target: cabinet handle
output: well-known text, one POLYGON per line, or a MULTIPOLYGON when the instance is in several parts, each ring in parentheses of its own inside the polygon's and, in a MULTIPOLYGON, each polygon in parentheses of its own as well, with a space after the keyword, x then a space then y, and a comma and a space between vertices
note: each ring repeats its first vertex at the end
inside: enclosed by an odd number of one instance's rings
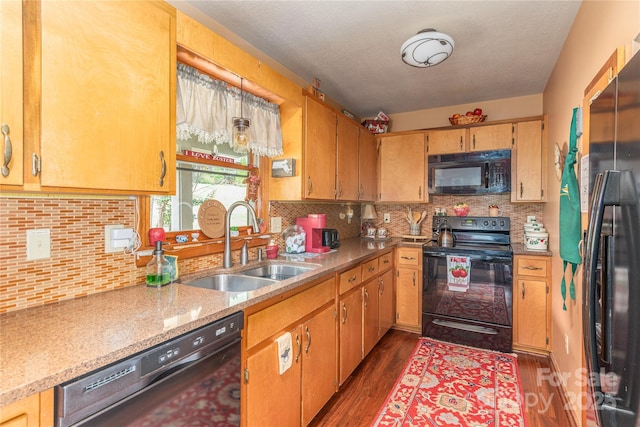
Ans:
POLYGON ((302 349, 301 348, 301 343, 299 334, 296 334, 296 341, 298 352, 298 353, 295 358, 295 361, 297 364, 300 357, 302 349))
POLYGON ((1 169, 2 176, 6 177, 10 174, 10 169, 8 166, 12 158, 12 145, 11 140, 9 135, 11 130, 7 124, 2 124, 1 131, 4 136, 4 156, 3 165, 1 169))
POLYGON ((523 184, 521 181, 520 186, 520 196, 522 199, 523 195, 523 184))
POLYGON ((369 295, 367 290, 365 287, 364 292, 365 299, 364 301, 364 305, 365 309, 367 308, 369 299, 369 295))
POLYGON ((345 303, 344 302, 342 307, 343 313, 343 318, 342 323, 345 324, 347 319, 347 308, 345 303))
POLYGON ((375 267, 371 266, 368 268, 368 272, 373 272, 375 271, 375 267))
POLYGON ((526 283, 522 282, 521 287, 521 291, 522 299, 526 298, 525 297, 525 284, 526 283))
POLYGON ((419 186, 418 197, 420 200, 422 197, 422 186, 419 186))
POLYGON ((355 275, 350 278, 348 280, 349 283, 354 282, 357 278, 357 276, 355 275))
POLYGON ((401 256, 401 259, 410 260, 415 260, 415 257, 409 256, 401 256))
POLYGON ((381 278, 379 282, 380 284, 380 294, 383 294, 384 292, 385 287, 384 284, 384 280, 382 279, 381 278))
POLYGON ((32 153, 32 174, 35 178, 40 173, 41 169, 41 163, 40 158, 36 153, 32 153))
POLYGON ((358 194, 359 200, 363 199, 364 197, 364 188, 362 184, 360 186, 360 190, 358 194))
POLYGON ((460 136, 460 151, 464 150, 463 149, 463 138, 464 137, 460 136))
POLYGON ((473 136, 473 149, 477 148, 476 147, 475 135, 475 133, 473 136))
POLYGON ((311 194, 312 190, 312 181, 310 176, 309 175, 307 182, 308 182, 307 187, 307 195, 309 196, 311 194))
POLYGON ((341 196, 343 192, 343 187, 341 181, 340 182, 339 180, 338 185, 337 197, 341 197, 341 196))
POLYGON ((384 259, 383 262, 383 264, 389 264, 390 260, 388 259, 384 259))
POLYGON ((524 266, 521 268, 528 270, 541 270, 544 268, 540 267, 528 266, 524 266))
POLYGON ((416 273, 414 270, 413 275, 413 285, 415 288, 416 284, 416 273))
POLYGON ((311 335, 308 326, 305 329, 305 331, 307 339, 307 343, 305 347, 305 353, 307 353, 308 354, 310 346, 311 346, 311 335))
POLYGON ((160 187, 162 187, 164 183, 164 179, 166 175, 166 161, 164 156, 164 152, 161 150, 159 154, 161 165, 161 171, 159 183, 160 187))

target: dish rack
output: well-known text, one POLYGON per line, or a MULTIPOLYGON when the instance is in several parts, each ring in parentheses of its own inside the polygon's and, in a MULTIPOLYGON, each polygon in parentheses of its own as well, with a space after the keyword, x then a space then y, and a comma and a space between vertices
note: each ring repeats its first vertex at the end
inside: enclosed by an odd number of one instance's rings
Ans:
POLYGON ((449 120, 452 125, 463 125, 484 122, 487 116, 488 115, 481 115, 465 116, 461 116, 454 118, 450 117, 449 120))

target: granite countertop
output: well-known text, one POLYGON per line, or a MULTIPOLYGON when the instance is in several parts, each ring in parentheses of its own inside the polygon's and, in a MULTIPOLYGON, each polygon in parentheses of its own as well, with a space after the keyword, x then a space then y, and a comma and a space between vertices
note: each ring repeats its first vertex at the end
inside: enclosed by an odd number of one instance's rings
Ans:
MULTIPOLYGON (((381 242, 368 242, 359 238, 344 240, 337 251, 310 258, 289 258, 279 257, 278 262, 284 261, 317 265, 316 269, 252 292, 232 294, 193 287, 178 283, 157 289, 139 285, 48 305, 0 315, 0 406, 4 405, 90 372, 236 312, 326 275, 355 265, 366 258, 393 247, 399 243, 399 238, 381 242)), ((190 275, 195 278, 221 272, 231 272, 274 261, 267 260, 260 263, 253 261, 245 266, 235 266, 227 270, 220 268, 190 275)))
POLYGON ((512 249, 514 255, 520 255, 541 256, 545 256, 549 257, 553 256, 553 252, 549 250, 532 250, 526 249, 524 243, 511 243, 512 249))

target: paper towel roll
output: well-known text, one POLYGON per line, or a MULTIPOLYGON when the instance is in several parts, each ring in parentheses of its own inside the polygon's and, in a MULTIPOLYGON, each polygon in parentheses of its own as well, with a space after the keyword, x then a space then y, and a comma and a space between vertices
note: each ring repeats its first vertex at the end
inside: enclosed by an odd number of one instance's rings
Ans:
POLYGON ((287 332, 276 339, 277 344, 278 348, 278 352, 279 374, 281 375, 285 373, 292 365, 293 356, 292 343, 292 338, 291 333, 287 332))

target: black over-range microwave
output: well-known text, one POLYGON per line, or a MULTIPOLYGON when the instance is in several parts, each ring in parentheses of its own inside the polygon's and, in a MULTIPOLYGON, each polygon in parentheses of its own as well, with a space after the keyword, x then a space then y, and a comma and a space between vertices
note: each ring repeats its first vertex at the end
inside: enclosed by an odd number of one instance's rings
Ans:
POLYGON ((428 178, 429 194, 457 194, 466 195, 496 193, 509 193, 511 189, 511 150, 495 150, 491 151, 435 155, 428 156, 428 165, 429 173, 428 178))

